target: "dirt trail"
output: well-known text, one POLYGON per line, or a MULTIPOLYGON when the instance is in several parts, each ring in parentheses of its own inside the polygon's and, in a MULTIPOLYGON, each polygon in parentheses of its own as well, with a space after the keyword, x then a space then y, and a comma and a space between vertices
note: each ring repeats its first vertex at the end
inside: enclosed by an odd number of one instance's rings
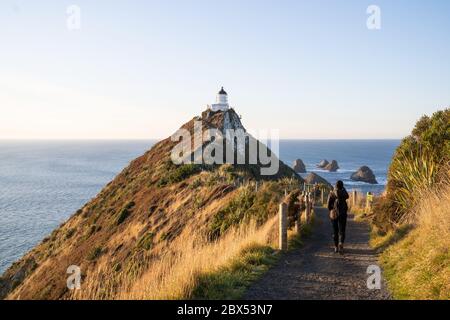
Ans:
POLYGON ((334 254, 331 235, 332 231, 327 215, 327 210, 323 208, 316 208, 316 222, 311 236, 306 240, 303 247, 285 253, 274 267, 269 270, 263 277, 251 286, 243 299, 284 299, 288 300, 333 299, 389 299, 389 294, 383 281, 381 290, 368 290, 366 283, 368 276, 366 272, 369 265, 377 265, 377 254, 368 246, 369 236, 369 228, 366 222, 357 222, 353 219, 353 215, 349 215, 347 226, 347 236, 344 255, 334 254))

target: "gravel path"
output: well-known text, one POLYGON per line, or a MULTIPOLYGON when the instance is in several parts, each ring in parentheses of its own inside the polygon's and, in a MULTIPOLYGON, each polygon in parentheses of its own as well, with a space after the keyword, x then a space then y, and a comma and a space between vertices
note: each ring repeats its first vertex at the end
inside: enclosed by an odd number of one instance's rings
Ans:
POLYGON ((333 250, 331 225, 328 219, 328 211, 323 208, 315 208, 316 216, 316 222, 311 235, 306 241, 303 247, 288 252, 283 255, 275 266, 270 269, 263 277, 251 286, 245 295, 243 299, 272 299, 295 300, 338 299, 390 299, 383 281, 381 290, 368 290, 366 283, 369 276, 366 272, 369 265, 377 265, 377 254, 368 246, 369 236, 369 228, 366 222, 355 222, 350 214, 347 224, 347 236, 344 255, 335 254, 333 250))

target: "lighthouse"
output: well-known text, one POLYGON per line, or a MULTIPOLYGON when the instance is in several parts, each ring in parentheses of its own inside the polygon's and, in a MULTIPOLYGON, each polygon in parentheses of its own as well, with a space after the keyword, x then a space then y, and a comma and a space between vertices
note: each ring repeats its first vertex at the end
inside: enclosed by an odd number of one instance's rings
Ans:
POLYGON ((211 111, 215 112, 218 111, 225 111, 229 109, 228 99, 228 95, 224 88, 222 87, 220 91, 218 93, 216 97, 216 103, 211 105, 210 107, 211 111))

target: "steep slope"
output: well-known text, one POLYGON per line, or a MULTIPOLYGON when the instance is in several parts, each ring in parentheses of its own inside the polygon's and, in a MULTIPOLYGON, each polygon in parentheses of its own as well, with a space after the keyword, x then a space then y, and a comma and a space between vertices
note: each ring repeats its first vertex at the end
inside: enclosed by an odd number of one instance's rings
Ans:
MULTIPOLYGON (((72 265, 80 266, 82 274, 82 282, 87 288, 79 298, 116 298, 124 282, 131 283, 138 280, 152 262, 171 252, 171 244, 183 233, 195 231, 197 236, 203 235, 212 241, 223 235, 230 226, 253 219, 261 224, 276 212, 277 205, 288 184, 297 184, 303 181, 294 171, 279 160, 279 169, 276 175, 264 176, 260 174, 263 165, 246 163, 239 165, 226 164, 220 165, 190 164, 175 165, 171 160, 171 152, 178 143, 167 138, 133 161, 95 197, 21 259, 10 267, 0 279, 0 298, 17 299, 66 299, 75 297, 67 287, 67 268, 72 265), (261 181, 259 188, 250 189, 248 184, 252 181, 261 181), (239 208, 238 214, 232 209, 237 203, 239 208), (244 198, 245 205, 238 203, 244 198)), ((202 129, 219 129, 224 135, 226 129, 244 129, 238 116, 232 109, 225 112, 212 113, 208 111, 181 126, 194 136, 195 121, 201 121, 202 129)), ((209 144, 203 143, 202 149, 209 144)), ((260 148, 267 148, 260 143, 260 148)), ((228 147, 230 142, 225 140, 228 147)))

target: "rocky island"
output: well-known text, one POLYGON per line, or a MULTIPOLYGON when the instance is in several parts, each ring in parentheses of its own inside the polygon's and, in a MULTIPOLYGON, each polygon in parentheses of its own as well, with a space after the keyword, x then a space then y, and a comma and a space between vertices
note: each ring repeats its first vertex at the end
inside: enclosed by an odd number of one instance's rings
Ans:
POLYGON ((317 168, 319 168, 324 169, 329 163, 329 161, 325 159, 321 161, 317 166, 317 168))
POLYGON ((355 172, 351 175, 350 180, 363 182, 371 184, 378 184, 378 183, 375 176, 373 172, 370 168, 366 166, 362 166, 355 172))
POLYGON ((336 172, 339 168, 338 164, 336 160, 332 160, 332 162, 328 164, 328 165, 324 167, 324 169, 329 171, 332 172, 336 172))
POLYGON ((298 173, 305 173, 307 172, 306 169, 304 162, 300 159, 298 159, 294 161, 293 166, 293 170, 298 173))
POLYGON ((305 178, 305 182, 308 184, 319 184, 324 185, 330 188, 332 188, 332 185, 325 179, 317 174, 312 172, 313 173, 309 173, 307 177, 305 178))

